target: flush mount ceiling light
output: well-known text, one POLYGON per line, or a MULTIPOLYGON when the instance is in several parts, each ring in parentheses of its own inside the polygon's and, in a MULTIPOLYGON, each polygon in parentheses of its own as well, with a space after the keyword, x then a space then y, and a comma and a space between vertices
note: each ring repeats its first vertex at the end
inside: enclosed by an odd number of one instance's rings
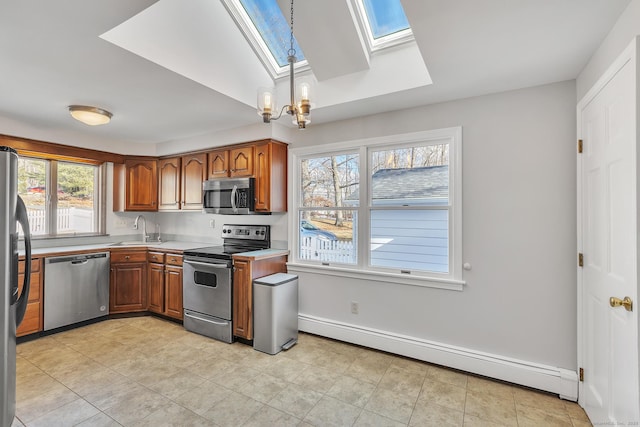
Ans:
POLYGON ((92 126, 100 125, 109 123, 112 117, 112 113, 103 109, 95 107, 78 105, 72 105, 68 107, 70 113, 73 118, 85 124, 92 126))
POLYGON ((289 76, 290 90, 290 103, 284 106, 276 118, 272 114, 277 111, 274 88, 258 88, 258 114, 262 116, 264 124, 280 118, 285 110, 289 115, 293 116, 293 123, 297 125, 299 129, 306 129, 306 124, 310 123, 309 115, 311 107, 310 99, 311 85, 311 81, 300 81, 298 85, 298 97, 295 96, 294 65, 296 61, 296 51, 294 47, 294 34, 293 29, 294 23, 293 0, 291 0, 290 37, 290 47, 288 51, 289 76))

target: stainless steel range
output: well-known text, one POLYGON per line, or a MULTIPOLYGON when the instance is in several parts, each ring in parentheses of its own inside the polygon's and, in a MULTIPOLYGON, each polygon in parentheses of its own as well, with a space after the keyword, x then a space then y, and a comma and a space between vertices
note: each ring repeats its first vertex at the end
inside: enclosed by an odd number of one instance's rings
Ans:
POLYGON ((270 248, 270 225, 222 225, 222 235, 224 244, 220 246, 206 247, 184 251, 183 274, 183 290, 184 326, 187 330, 229 343, 233 342, 232 321, 232 291, 233 287, 232 254, 270 248))

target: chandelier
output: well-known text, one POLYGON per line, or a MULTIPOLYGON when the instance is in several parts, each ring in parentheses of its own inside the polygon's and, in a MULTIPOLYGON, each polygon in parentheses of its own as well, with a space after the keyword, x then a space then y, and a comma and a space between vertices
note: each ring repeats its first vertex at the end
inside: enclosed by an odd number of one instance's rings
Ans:
POLYGON ((311 84, 307 81, 303 81, 299 82, 297 92, 298 96, 296 97, 294 74, 294 65, 297 60, 295 55, 296 51, 294 48, 294 34, 293 30, 294 24, 294 0, 291 0, 290 37, 290 47, 288 51, 289 76, 290 96, 290 103, 282 108, 277 116, 273 115, 277 110, 274 88, 259 88, 258 93, 258 112, 263 118, 263 123, 269 123, 274 120, 278 120, 285 111, 293 117, 293 123, 298 125, 298 129, 305 129, 307 124, 310 123, 309 115, 311 107, 310 100, 311 84))

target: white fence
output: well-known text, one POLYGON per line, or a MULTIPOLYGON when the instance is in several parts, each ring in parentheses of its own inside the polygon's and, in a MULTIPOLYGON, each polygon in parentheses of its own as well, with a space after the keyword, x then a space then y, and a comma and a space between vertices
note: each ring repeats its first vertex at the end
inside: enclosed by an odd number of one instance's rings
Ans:
MULTIPOLYGON (((89 232, 93 231, 93 210, 71 208, 57 208, 57 233, 74 232, 89 232)), ((28 207, 27 212, 30 228, 32 234, 44 234, 46 230, 47 217, 44 209, 40 209, 28 207)))
POLYGON ((325 262, 352 263, 356 263, 356 249, 352 241, 330 240, 323 240, 313 237, 302 237, 300 244, 300 259, 307 260, 313 260, 325 262))

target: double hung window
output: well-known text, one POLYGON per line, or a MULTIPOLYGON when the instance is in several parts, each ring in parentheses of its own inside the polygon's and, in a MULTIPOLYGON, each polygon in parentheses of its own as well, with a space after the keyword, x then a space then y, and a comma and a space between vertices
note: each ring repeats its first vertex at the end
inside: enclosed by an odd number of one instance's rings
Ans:
POLYGON ((460 262, 461 248, 461 180, 460 157, 461 132, 459 128, 453 128, 335 145, 292 150, 295 175, 293 194, 296 211, 294 226, 294 263, 409 276, 447 280, 459 280, 461 276, 460 262))

